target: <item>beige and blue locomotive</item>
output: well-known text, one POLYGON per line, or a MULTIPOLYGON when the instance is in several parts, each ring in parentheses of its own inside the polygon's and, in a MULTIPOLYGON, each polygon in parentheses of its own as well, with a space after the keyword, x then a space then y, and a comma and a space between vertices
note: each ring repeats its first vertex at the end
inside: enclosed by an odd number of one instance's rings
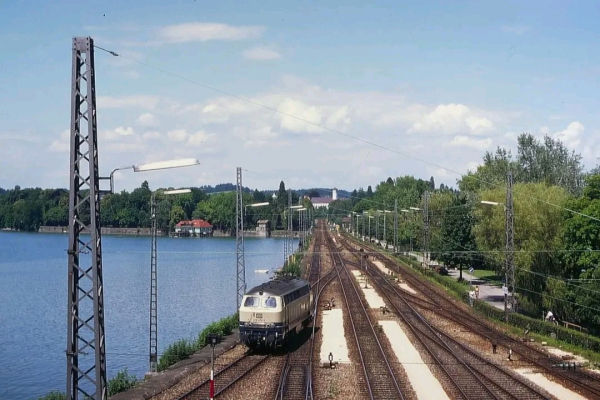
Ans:
POLYGON ((273 348, 284 345, 290 336, 308 326, 312 318, 313 308, 313 297, 308 281, 296 278, 291 279, 275 279, 250 289, 244 296, 239 311, 239 329, 241 342, 252 348, 259 347, 269 347, 273 348))

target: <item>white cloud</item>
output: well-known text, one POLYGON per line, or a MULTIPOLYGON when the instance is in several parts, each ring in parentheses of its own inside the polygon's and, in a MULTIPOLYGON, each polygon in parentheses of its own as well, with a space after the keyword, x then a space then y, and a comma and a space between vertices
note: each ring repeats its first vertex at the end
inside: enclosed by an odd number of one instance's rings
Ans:
POLYGON ((464 147, 469 147, 474 148, 480 150, 484 150, 488 148, 492 145, 492 138, 480 139, 476 139, 470 138, 466 136, 462 136, 458 135, 460 136, 455 136, 451 142, 449 142, 449 146, 464 147))
POLYGON ((219 23, 203 23, 197 22, 195 23, 185 23, 167 26, 160 28, 158 32, 158 37, 161 42, 172 43, 203 42, 211 40, 242 40, 262 37, 265 28, 260 26, 235 26, 219 23))
POLYGON ((563 142, 568 148, 573 149, 578 147, 581 142, 581 135, 585 129, 585 128, 579 121, 575 121, 570 123, 566 129, 555 133, 553 136, 563 142))
POLYGON ((167 137, 172 140, 178 142, 183 142, 187 140, 189 136, 186 130, 182 129, 177 129, 179 130, 172 130, 168 132, 167 133, 167 137))
POLYGON ((53 140, 48 149, 50 151, 59 153, 64 152, 68 152, 70 149, 70 130, 67 129, 61 132, 58 140, 53 140))
POLYGON ((407 133, 418 133, 423 132, 452 134, 464 131, 469 131, 474 134, 478 134, 493 129, 493 122, 487 118, 476 115, 466 105, 451 103, 446 105, 443 104, 439 105, 431 112, 421 116, 414 122, 407 133))
POLYGON ((150 113, 144 113, 137 118, 136 123, 141 126, 146 127, 154 127, 158 125, 159 121, 157 117, 150 113))
POLYGON ((242 54, 243 54, 244 58, 252 60, 272 60, 281 58, 281 54, 272 48, 259 46, 260 47, 255 47, 244 50, 242 54))
POLYGON ((217 136, 213 134, 209 134, 204 131, 199 131, 195 133, 190 135, 189 134, 188 144, 192 146, 200 146, 201 144, 213 141, 216 137, 217 136))
POLYGON ((126 128, 122 127, 118 127, 113 131, 117 134, 123 136, 129 136, 134 134, 134 132, 133 128, 129 127, 126 128))
POLYGON ((161 136, 160 132, 156 131, 147 131, 142 135, 144 139, 157 139, 161 137, 161 136))
POLYGON ((471 161, 473 162, 468 162, 466 166, 467 171, 470 171, 475 172, 480 165, 481 165, 483 164, 480 162, 471 161))
POLYGON ((530 30, 530 27, 526 26, 510 26, 504 25, 506 26, 502 26, 502 28, 503 32, 508 33, 519 35, 521 35, 530 30))
POLYGON ((281 120, 280 125, 282 129, 294 132, 317 133, 323 132, 323 129, 312 124, 320 124, 322 120, 322 114, 319 108, 307 104, 299 100, 291 98, 286 98, 280 105, 278 109, 279 111, 289 115, 277 114, 281 120), (304 122, 309 121, 310 123, 304 122))
POLYGON ((98 108, 137 108, 154 109, 157 105, 159 101, 159 96, 138 95, 136 96, 124 96, 120 97, 104 96, 98 96, 97 101, 98 108))

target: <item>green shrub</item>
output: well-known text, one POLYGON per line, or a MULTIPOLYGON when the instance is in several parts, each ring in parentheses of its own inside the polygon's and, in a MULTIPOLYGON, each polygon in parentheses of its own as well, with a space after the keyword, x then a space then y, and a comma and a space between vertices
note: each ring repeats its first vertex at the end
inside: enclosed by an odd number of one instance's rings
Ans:
POLYGON ((42 397, 38 398, 38 400, 66 400, 66 394, 62 392, 57 391, 53 391, 42 397))
POLYGON ((157 367, 158 371, 163 371, 180 361, 188 358, 206 345, 206 339, 209 333, 215 333, 223 336, 230 335, 239 325, 239 317, 237 313, 220 320, 209 324, 198 334, 198 338, 194 341, 189 341, 185 339, 181 339, 167 347, 159 359, 157 367))
POLYGON ((140 381, 135 376, 128 373, 126 369, 118 372, 116 376, 108 381, 108 395, 111 396, 128 390, 132 388, 140 381))
POLYGON ((168 346, 160 357, 158 363, 157 368, 159 372, 164 370, 178 362, 182 360, 186 359, 195 352, 195 347, 193 343, 185 339, 181 339, 168 346))

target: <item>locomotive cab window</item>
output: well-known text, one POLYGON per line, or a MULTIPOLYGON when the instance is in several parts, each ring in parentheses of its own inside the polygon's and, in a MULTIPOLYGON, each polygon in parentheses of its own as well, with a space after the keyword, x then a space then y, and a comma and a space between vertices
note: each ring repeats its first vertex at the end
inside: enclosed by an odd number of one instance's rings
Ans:
POLYGON ((244 302, 244 307, 259 307, 260 303, 260 301, 259 297, 253 296, 249 297, 247 297, 244 302))
POLYGON ((276 308, 277 306, 277 302, 275 298, 273 297, 269 297, 265 299, 264 303, 264 307, 267 308, 276 308))

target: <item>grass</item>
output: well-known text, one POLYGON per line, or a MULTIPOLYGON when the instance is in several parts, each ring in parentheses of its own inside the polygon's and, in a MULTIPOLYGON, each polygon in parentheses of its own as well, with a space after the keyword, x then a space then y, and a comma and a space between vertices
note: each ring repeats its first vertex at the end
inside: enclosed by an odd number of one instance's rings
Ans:
MULTIPOLYGON (((490 270, 483 270, 475 269, 472 275, 476 276, 478 278, 486 281, 490 284, 494 285, 495 286, 502 286, 503 282, 503 277, 500 275, 496 275, 496 271, 490 270)), ((468 274, 468 269, 467 272, 468 274)))

